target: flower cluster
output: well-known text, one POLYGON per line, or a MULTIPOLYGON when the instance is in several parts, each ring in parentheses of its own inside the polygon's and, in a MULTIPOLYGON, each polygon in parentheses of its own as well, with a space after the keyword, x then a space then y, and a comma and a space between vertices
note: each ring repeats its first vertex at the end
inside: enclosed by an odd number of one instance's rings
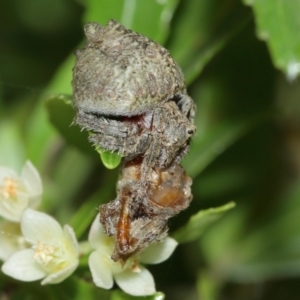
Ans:
POLYGON ((0 166, 0 215, 3 219, 0 222, 0 259, 5 261, 2 267, 2 271, 6 274, 16 279, 24 281, 32 281, 44 278, 41 284, 54 283, 59 283, 71 274, 76 268, 79 262, 79 247, 73 229, 67 225, 63 229, 56 220, 49 216, 33 209, 38 207, 41 201, 42 193, 42 182, 39 173, 30 161, 26 161, 19 177, 15 171, 9 168, 0 166))
POLYGON ((155 292, 155 287, 154 280, 150 272, 138 263, 156 264, 166 260, 173 252, 177 245, 177 243, 173 238, 168 238, 163 242, 152 245, 141 254, 132 257, 127 260, 123 266, 120 262, 115 262, 110 258, 114 247, 114 238, 107 236, 104 232, 102 226, 99 221, 99 216, 97 216, 92 224, 89 236, 89 242, 94 250, 89 257, 89 266, 92 273, 94 283, 99 287, 109 289, 113 287, 113 279, 115 280, 119 287, 127 293, 135 296, 150 295, 155 292))
POLYGON ((70 226, 65 225, 63 229, 55 219, 43 213, 27 208, 22 215, 21 226, 21 230, 25 240, 30 247, 23 249, 12 254, 5 262, 2 267, 2 271, 6 274, 16 279, 24 281, 32 281, 44 278, 41 283, 43 284, 54 283, 59 283, 69 276, 77 268, 79 261, 79 250, 78 243, 73 230, 70 226))
POLYGON ((35 208, 40 204, 42 193, 42 184, 40 176, 38 172, 31 162, 27 161, 24 166, 21 172, 21 176, 18 176, 15 171, 11 169, 6 167, 0 166, 0 216, 10 221, 15 222, 20 222, 23 211, 28 207, 35 208))
POLYGON ((6 167, 0 166, 0 217, 3 217, 0 221, 0 259, 5 260, 16 251, 28 247, 28 245, 21 232, 20 224, 23 212, 27 207, 36 208, 38 207, 41 201, 42 191, 42 182, 39 173, 30 161, 27 161, 22 169, 20 177, 14 170, 6 167))
MULTIPOLYGON (((62 228, 54 218, 44 213, 35 210, 41 202, 42 186, 40 175, 31 162, 27 161, 22 170, 20 177, 13 170, 0 166, 0 214, 1 218, 0 223, 0 260, 3 260, 2 271, 7 275, 22 281, 29 281, 42 280, 41 285, 60 283, 74 272, 79 264, 80 248, 73 229, 67 225, 62 228)), ((139 263, 156 264, 168 259, 178 244, 175 240, 168 238, 163 242, 151 246, 142 253, 133 256, 124 263, 114 262, 111 258, 115 240, 105 234, 97 216, 91 227, 88 240, 89 244, 89 265, 93 280, 96 286, 106 289, 112 288, 114 279, 122 290, 131 295, 138 296, 151 295, 155 293, 155 284, 151 273, 139 263)))

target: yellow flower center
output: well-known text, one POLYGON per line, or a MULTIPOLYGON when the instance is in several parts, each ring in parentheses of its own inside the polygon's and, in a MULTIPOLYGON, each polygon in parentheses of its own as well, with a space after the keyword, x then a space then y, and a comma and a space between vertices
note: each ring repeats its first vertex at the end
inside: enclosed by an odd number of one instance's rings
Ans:
POLYGON ((54 257, 53 255, 55 251, 55 247, 46 245, 40 242, 38 242, 35 248, 35 253, 34 251, 33 257, 36 261, 42 265, 47 266, 49 262, 51 262, 52 261, 54 257))
POLYGON ((12 198, 16 197, 17 191, 17 183, 15 180, 8 178, 4 178, 4 182, 3 186, 0 187, 0 193, 2 197, 6 199, 11 198, 12 198))
POLYGON ((64 254, 62 249, 60 247, 56 246, 48 245, 41 242, 38 242, 34 247, 35 251, 33 257, 33 259, 43 267, 49 272, 54 272, 58 271, 63 268, 66 262, 64 258, 64 254))

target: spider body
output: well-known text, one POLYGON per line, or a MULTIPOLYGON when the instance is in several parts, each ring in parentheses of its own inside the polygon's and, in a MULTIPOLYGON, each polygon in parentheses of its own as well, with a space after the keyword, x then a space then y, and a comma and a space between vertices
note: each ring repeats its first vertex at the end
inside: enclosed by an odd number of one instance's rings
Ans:
POLYGON ((109 203, 100 206, 100 221, 108 235, 116 237, 116 242, 114 251, 111 258, 116 261, 121 260, 125 261, 130 256, 141 251, 153 243, 162 241, 166 237, 168 229, 168 219, 187 208, 192 199, 191 188, 192 180, 186 174, 182 167, 178 164, 174 163, 164 170, 154 167, 149 170, 146 185, 141 185, 142 167, 142 160, 140 158, 124 163, 117 187, 118 194, 117 198, 109 203))
POLYGON ((178 162, 188 152, 190 140, 195 131, 193 123, 195 112, 195 104, 187 94, 182 72, 166 49, 146 37, 127 29, 116 21, 110 20, 105 28, 96 23, 88 23, 85 27, 87 43, 84 48, 76 52, 76 61, 73 74, 74 105, 76 109, 75 123, 90 132, 89 140, 96 146, 104 150, 118 153, 123 157, 120 176, 117 186, 117 198, 109 203, 100 206, 100 220, 107 234, 116 238, 116 244, 111 259, 124 261, 130 256, 141 251, 153 243, 161 241, 166 237, 168 228, 167 223, 169 218, 177 214, 188 206, 192 198, 190 186, 192 182, 178 162))
POLYGON ((77 111, 75 122, 93 133, 90 137, 91 142, 105 150, 116 152, 129 160, 143 154, 147 157, 143 164, 156 164, 163 168, 167 166, 174 159, 179 160, 187 147, 187 142, 196 130, 192 123, 195 112, 195 106, 193 101, 186 93, 183 75, 180 69, 166 49, 146 37, 127 29, 116 21, 110 20, 105 28, 96 23, 89 23, 84 27, 88 42, 83 49, 76 52, 77 59, 73 72, 74 105, 77 111), (178 122, 178 126, 174 126, 173 122, 178 122))

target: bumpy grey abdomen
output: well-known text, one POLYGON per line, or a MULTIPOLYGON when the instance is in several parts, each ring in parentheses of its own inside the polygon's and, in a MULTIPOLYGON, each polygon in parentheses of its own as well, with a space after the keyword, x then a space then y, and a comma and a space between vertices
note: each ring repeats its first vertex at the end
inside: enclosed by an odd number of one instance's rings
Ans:
POLYGON ((185 90, 184 79, 180 69, 166 49, 149 39, 126 28, 112 19, 105 28, 96 23, 90 23, 85 26, 85 32, 88 40, 87 44, 83 49, 76 52, 77 57, 73 74, 74 104, 77 109, 87 112, 105 115, 124 115, 128 116, 141 114, 150 110, 154 107, 178 94, 183 94, 185 90))

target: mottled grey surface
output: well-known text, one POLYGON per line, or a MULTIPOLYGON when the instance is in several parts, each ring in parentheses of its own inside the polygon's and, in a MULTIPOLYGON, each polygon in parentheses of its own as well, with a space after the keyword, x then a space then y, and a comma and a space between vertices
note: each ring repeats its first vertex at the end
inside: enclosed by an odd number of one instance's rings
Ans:
POLYGON ((142 115, 138 120, 135 118, 127 118, 122 121, 112 120, 81 112, 78 113, 75 121, 84 125, 86 129, 93 132, 89 138, 91 142, 105 150, 113 152, 117 152, 128 160, 132 159, 143 153, 144 159, 143 163, 144 167, 158 166, 161 168, 166 168, 175 159, 178 163, 187 151, 189 146, 189 140, 195 131, 195 127, 186 116, 182 114, 178 107, 172 100, 156 108, 150 113, 146 115, 142 115))
POLYGON ((117 185, 118 195, 116 199, 106 204, 100 205, 100 220, 103 225, 105 232, 110 236, 116 236, 116 242, 114 250, 112 254, 112 259, 116 261, 121 260, 125 261, 130 256, 143 250, 153 243, 163 241, 167 235, 168 227, 168 219, 177 214, 188 207, 192 199, 191 188, 192 180, 186 174, 182 167, 175 162, 166 169, 162 171, 158 168, 152 168, 149 170, 146 182, 139 180, 142 172, 140 164, 133 161, 123 165, 121 177, 117 185))
POLYGON ((139 34, 127 29, 116 21, 110 20, 105 28, 96 23, 88 23, 85 27, 85 32, 87 39, 87 44, 83 49, 76 52, 76 63, 74 69, 73 85, 74 93, 74 104, 77 109, 87 112, 97 113, 107 115, 124 115, 128 116, 140 114, 153 108, 153 106, 165 101, 176 95, 181 95, 185 94, 185 87, 183 74, 167 50, 153 41, 139 34))
POLYGON ((193 123, 195 112, 195 104, 186 92, 182 72, 166 49, 151 40, 124 27, 115 21, 109 21, 106 27, 91 22, 85 26, 87 45, 76 53, 77 58, 73 76, 74 104, 77 111, 74 122, 90 132, 89 140, 96 146, 102 149, 122 155, 122 167, 117 186, 117 198, 109 203, 100 206, 100 219, 107 234, 116 238, 116 244, 111 259, 124 261, 130 256, 141 251, 153 243, 161 241, 166 237, 168 229, 167 220, 187 208, 192 198, 191 187, 192 181, 179 164, 181 159, 188 152, 190 140, 196 129, 193 123))

